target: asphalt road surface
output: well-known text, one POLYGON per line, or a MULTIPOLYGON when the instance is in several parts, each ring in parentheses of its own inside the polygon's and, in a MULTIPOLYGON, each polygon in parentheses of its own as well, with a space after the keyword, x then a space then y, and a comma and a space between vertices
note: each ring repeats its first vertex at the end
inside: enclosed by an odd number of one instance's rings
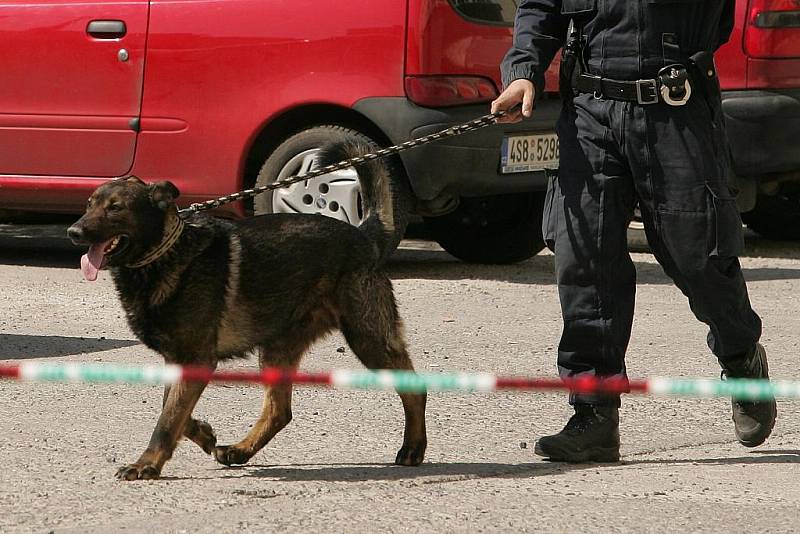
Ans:
MULTIPOLYGON (((612 464, 569 465, 542 461, 532 453, 535 437, 559 430, 571 412, 561 393, 431 393, 428 402, 429 447, 425 463, 416 469, 391 465, 402 435, 402 409, 394 393, 296 388, 292 423, 245 467, 225 469, 188 441, 181 444, 158 481, 118 482, 113 475, 117 468, 136 459, 145 446, 159 412, 162 390, 154 386, 0 383, 0 442, 4 459, 0 471, 0 532, 542 532, 787 532, 800 530, 800 401, 780 401, 778 425, 767 443, 756 449, 741 448, 734 439, 728 401, 627 396, 622 403, 623 462, 612 464)), ((426 241, 406 241, 389 265, 416 369, 432 372, 464 371, 517 375, 554 376, 560 318, 551 255, 544 253, 522 264, 500 267, 463 265, 426 241)), ((138 343, 127 326, 107 272, 95 283, 84 282, 78 269, 79 252, 34 227, 0 226, 0 359, 4 364, 30 360, 135 363, 160 363, 159 357, 138 343)), ((636 321, 627 363, 631 377, 667 376, 716 377, 720 370, 705 346, 705 328, 693 318, 681 293, 673 287, 649 254, 636 253, 639 284, 636 321)), ((773 377, 800 379, 800 246, 749 240, 749 255, 742 260, 754 307, 762 314, 773 377)), ((256 387, 209 386, 194 413, 212 423, 222 444, 240 439, 259 412, 262 392, 256 387)), ((337 334, 317 344, 304 361, 305 370, 360 367, 337 334)))

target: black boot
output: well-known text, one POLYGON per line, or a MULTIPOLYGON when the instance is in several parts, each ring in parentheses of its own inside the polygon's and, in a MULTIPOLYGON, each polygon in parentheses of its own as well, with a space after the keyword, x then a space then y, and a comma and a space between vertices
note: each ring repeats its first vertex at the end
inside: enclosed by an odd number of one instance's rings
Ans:
MULTIPOLYGON (((747 401, 732 399, 732 417, 735 427, 735 433, 740 443, 747 447, 754 447, 763 443, 770 434, 774 426, 777 412, 775 399, 764 401, 747 401)), ((722 373, 723 377, 734 378, 769 379, 766 351, 761 344, 757 344, 754 350, 738 359, 721 363, 723 369, 722 373)))
POLYGON ((619 461, 619 451, 620 445, 618 408, 614 406, 599 406, 584 404, 576 404, 574 414, 560 433, 540 438, 536 443, 534 450, 535 454, 545 457, 552 461, 561 461, 573 463, 594 462, 614 462, 619 461))

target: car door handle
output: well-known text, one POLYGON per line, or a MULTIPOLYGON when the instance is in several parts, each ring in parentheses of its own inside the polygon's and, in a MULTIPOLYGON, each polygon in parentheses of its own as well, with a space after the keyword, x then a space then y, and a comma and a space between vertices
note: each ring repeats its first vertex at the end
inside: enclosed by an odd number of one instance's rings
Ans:
POLYGON ((123 37, 126 35, 127 29, 124 21, 116 20, 94 20, 89 22, 86 30, 89 35, 97 39, 118 39, 123 37))

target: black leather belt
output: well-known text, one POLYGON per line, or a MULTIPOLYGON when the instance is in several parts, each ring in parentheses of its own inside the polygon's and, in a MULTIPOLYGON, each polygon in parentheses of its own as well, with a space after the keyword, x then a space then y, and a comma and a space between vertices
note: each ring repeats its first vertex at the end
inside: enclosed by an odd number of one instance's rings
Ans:
POLYGON ((645 105, 657 104, 660 100, 657 79, 645 79, 633 81, 622 81, 585 74, 580 74, 577 80, 576 88, 579 93, 592 93, 596 96, 615 100, 630 101, 645 105))
POLYGON ((656 79, 643 79, 632 81, 621 81, 583 73, 578 76, 574 88, 581 93, 592 93, 598 98, 635 102, 642 105, 656 104, 662 101, 671 106, 680 106, 685 104, 691 96, 691 88, 685 68, 679 65, 671 65, 661 70, 656 79))

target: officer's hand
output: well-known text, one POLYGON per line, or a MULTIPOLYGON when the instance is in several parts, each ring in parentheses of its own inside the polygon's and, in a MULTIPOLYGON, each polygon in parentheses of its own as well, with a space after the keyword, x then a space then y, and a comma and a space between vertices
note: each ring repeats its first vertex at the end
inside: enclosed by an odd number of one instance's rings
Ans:
POLYGON ((521 103, 521 109, 518 108, 497 120, 498 123, 515 123, 520 121, 524 118, 530 118, 532 113, 535 90, 533 83, 525 79, 516 79, 491 103, 491 112, 504 111, 509 110, 521 103))

